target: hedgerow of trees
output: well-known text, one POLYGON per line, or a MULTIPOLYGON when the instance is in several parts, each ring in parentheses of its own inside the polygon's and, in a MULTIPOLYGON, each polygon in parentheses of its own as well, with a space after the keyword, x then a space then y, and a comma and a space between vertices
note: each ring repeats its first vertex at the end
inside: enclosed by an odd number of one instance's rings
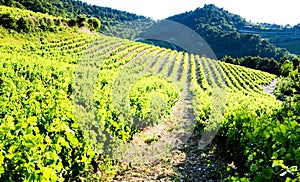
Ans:
POLYGON ((139 16, 135 14, 104 7, 97 6, 88 4, 88 3, 77 0, 45 0, 39 1, 41 0, 0 0, 0 5, 2 5, 21 8, 31 10, 35 12, 47 13, 51 15, 59 16, 67 18, 75 18, 83 14, 87 17, 93 17, 97 18, 101 20, 101 30, 105 30, 112 26, 124 21, 131 21, 135 20, 142 19, 147 22, 151 23, 155 22, 149 18, 143 16, 139 16))
MULTIPOLYGON (((87 27, 92 31, 96 31, 101 27, 101 23, 100 20, 94 17, 87 18, 85 15, 80 15, 75 18, 70 19, 57 17, 54 18, 50 16, 48 17, 46 16, 42 17, 36 16, 33 14, 23 14, 18 12, 14 12, 12 8, 11 11, 0 13, 0 26, 1 26, 7 29, 25 33, 40 31, 47 31, 54 32, 58 30, 60 28, 62 28, 62 22, 66 22, 68 26, 73 27, 75 26, 80 27, 87 27)), ((5 10, 5 7, 1 7, 4 8, 5 10)))

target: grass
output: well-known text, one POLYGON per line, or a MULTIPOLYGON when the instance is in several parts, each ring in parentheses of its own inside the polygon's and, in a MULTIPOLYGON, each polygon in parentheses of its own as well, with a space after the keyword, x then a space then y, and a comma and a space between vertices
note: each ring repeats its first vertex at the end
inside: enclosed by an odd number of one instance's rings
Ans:
POLYGON ((157 135, 153 135, 153 136, 145 139, 144 142, 144 143, 151 144, 153 142, 159 141, 158 140, 158 136, 157 135))

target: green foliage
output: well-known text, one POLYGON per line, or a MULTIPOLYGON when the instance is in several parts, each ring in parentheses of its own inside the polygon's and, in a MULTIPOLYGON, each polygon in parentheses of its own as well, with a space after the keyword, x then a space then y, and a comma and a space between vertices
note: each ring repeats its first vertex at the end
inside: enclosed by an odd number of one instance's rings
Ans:
POLYGON ((4 27, 8 29, 11 29, 16 30, 18 26, 16 22, 16 19, 10 14, 1 14, 0 19, 0 24, 4 27))
POLYGON ((300 64, 300 58, 298 57, 294 57, 292 60, 294 67, 295 68, 297 68, 300 64))
MULTIPOLYGON (((270 96, 262 93, 261 85, 266 84, 275 78, 275 75, 180 52, 172 51, 148 45, 100 35, 89 36, 65 30, 56 34, 47 32, 27 40, 19 41, 17 45, 7 44, 10 34, 1 35, 5 42, 1 43, 0 86, 0 180, 27 181, 74 181, 79 179, 94 180, 108 180, 115 174, 114 161, 105 157, 101 158, 105 141, 104 133, 124 141, 128 140, 142 127, 160 122, 163 117, 168 117, 174 104, 180 99, 180 92, 189 91, 188 99, 192 100, 198 123, 204 126, 210 125, 209 121, 211 114, 224 109, 219 107, 219 102, 226 106, 224 116, 223 125, 217 137, 218 147, 238 168, 241 178, 234 176, 232 180, 246 180, 298 179, 299 157, 299 103, 294 99, 283 107, 270 96), (80 88, 79 93, 74 91, 74 71, 79 69, 74 65, 83 61, 93 61, 94 69, 88 67, 84 72, 96 74, 95 84, 88 79, 76 80, 80 86, 82 81, 87 88, 80 88), (76 118, 85 109, 98 113, 96 117, 76 118), (83 104, 74 111, 72 97, 77 96, 76 103, 83 104), (86 85, 95 85, 95 89, 88 92, 90 88, 86 85), (96 170, 106 173, 101 176, 97 176, 96 170), (136 118, 140 119, 139 126, 135 123, 136 118), (114 102, 122 95, 120 103, 114 102), (221 99, 223 93, 226 92, 226 97, 221 99), (94 174, 89 170, 94 167, 94 174)), ((290 86, 297 90, 299 86, 299 68, 288 75, 294 83, 290 86)), ((36 26, 55 25, 55 21, 47 22, 52 19, 47 16, 38 21, 32 20, 36 26)), ((30 35, 16 32, 15 39, 21 39, 30 35)), ((149 142, 154 141, 158 138, 152 137, 149 142)), ((7 11, 16 9, 3 8, 7 11)), ((28 15, 24 19, 32 17, 28 15)))
POLYGON ((199 124, 204 125, 206 125, 208 122, 208 118, 209 120, 211 102, 209 94, 199 87, 197 86, 194 87, 192 91, 196 96, 195 100, 193 104, 194 105, 195 111, 197 117, 197 121, 199 121, 199 124))
POLYGON ((300 66, 296 67, 295 71, 294 69, 293 71, 293 65, 291 61, 287 60, 285 60, 281 67, 282 67, 283 75, 287 76, 285 77, 280 77, 278 84, 276 87, 275 93, 278 98, 282 100, 289 100, 300 101, 300 86, 299 88, 300 82, 300 66))
POLYGON ((277 97, 281 100, 283 100, 287 97, 293 96, 295 92, 294 85, 292 79, 289 77, 285 78, 280 78, 276 87, 275 93, 277 97))
POLYGON ((144 143, 151 144, 153 142, 158 141, 158 137, 155 135, 153 135, 153 136, 146 139, 145 139, 144 143))
POLYGON ((18 27, 18 31, 20 31, 26 33, 30 32, 31 30, 31 26, 29 22, 29 21, 22 17, 16 22, 18 27))
MULTIPOLYGON (((87 42, 95 39, 87 36, 83 38, 78 34, 72 34, 69 38, 67 32, 61 32, 60 36, 43 35, 44 40, 52 43, 45 44, 41 44, 39 38, 31 43, 27 40, 20 44, 1 44, 0 48, 1 52, 0 73, 0 136, 1 140, 0 145, 0 181, 72 181, 88 173, 92 159, 96 157, 95 152, 91 147, 88 140, 84 136, 82 131, 78 123, 74 117, 72 105, 70 98, 72 77, 74 66, 69 64, 81 54, 78 48, 73 50, 66 50, 64 44, 71 48, 73 41, 82 46, 87 42), (70 38, 75 40, 67 42, 70 38), (60 40, 66 40, 62 43, 60 40), (77 35, 78 39, 74 39, 77 35), (57 61, 64 60, 65 62, 57 61)), ((16 38, 22 34, 14 33, 16 38)))
MULTIPOLYGON (((169 115, 172 107, 178 99, 179 95, 178 90, 168 81, 163 80, 161 77, 151 76, 151 74, 147 74, 144 76, 139 72, 146 68, 146 64, 139 64, 145 56, 155 50, 155 47, 149 48, 147 44, 132 43, 129 51, 122 51, 123 48, 118 49, 116 52, 110 53, 98 76, 99 83, 96 99, 99 106, 99 114, 111 134, 123 140, 127 140, 131 138, 135 132, 147 126, 157 124, 164 117, 169 115), (130 61, 143 50, 146 52, 135 62, 128 67, 124 67, 125 64, 130 61), (118 53, 120 50, 121 54, 118 53)), ((129 44, 123 47, 125 48, 131 44, 129 44)))
POLYGON ((99 19, 92 17, 93 18, 89 18, 88 21, 89 26, 90 30, 95 31, 96 31, 101 27, 101 23, 99 19))
POLYGON ((22 10, 17 8, 13 8, 2 6, 0 6, 1 11, 0 16, 0 25, 5 28, 11 30, 24 33, 31 33, 45 31, 54 32, 58 30, 58 28, 62 28, 60 23, 55 23, 61 21, 61 18, 53 17, 48 15, 36 13, 30 12, 32 11, 22 10))
POLYGON ((89 18, 88 18, 84 15, 80 15, 76 17, 76 19, 73 18, 68 20, 68 26, 72 27, 76 27, 75 26, 80 28, 82 27, 86 27, 90 29, 92 31, 96 31, 101 27, 101 23, 99 19, 93 17, 89 18))
POLYGON ((288 60, 285 60, 282 64, 280 68, 281 74, 281 75, 285 77, 289 75, 289 73, 293 71, 294 70, 294 66, 292 61, 288 60))
MULTIPOLYGON (((263 108, 253 107, 253 101, 251 108, 247 107, 248 104, 240 105, 238 111, 228 113, 224 120, 223 125, 216 140, 219 145, 219 150, 226 153, 226 155, 230 161, 234 161, 238 171, 243 176, 244 174, 248 178, 258 181, 266 180, 269 181, 283 181, 288 178, 294 179, 300 176, 296 169, 300 166, 300 161, 297 153, 300 148, 297 142, 299 139, 299 118, 296 116, 299 115, 299 103, 293 103, 286 105, 283 107, 270 107, 272 103, 269 103, 268 107, 263 108)), ((255 104, 258 105, 257 101, 255 104)))
POLYGON ((172 85, 170 81, 166 81, 159 77, 149 77, 140 80, 133 86, 129 96, 130 101, 131 111, 135 117, 137 117, 142 120, 143 123, 139 123, 143 126, 148 125, 153 125, 158 124, 157 122, 161 120, 165 116, 170 114, 171 108, 177 101, 179 97, 179 92, 176 87, 172 85))
POLYGON ((70 77, 68 67, 57 64, 57 68, 46 64, 41 65, 38 61, 34 61, 29 57, 10 56, 7 54, 2 54, 5 58, 1 63, 1 80, 3 80, 1 87, 1 92, 6 94, 1 95, 1 153, 1 157, 5 163, 2 166, 0 179, 4 181, 8 180, 19 181, 23 180, 52 181, 67 179, 75 179, 82 172, 87 171, 90 162, 89 158, 93 158, 94 154, 89 147, 87 141, 83 137, 73 116, 68 95, 68 84, 70 84, 70 77))
POLYGON ((101 25, 100 20, 96 18, 92 17, 87 19, 85 15, 80 15, 75 19, 63 19, 59 17, 54 17, 47 15, 39 13, 34 13, 30 11, 22 10, 16 8, 12 8, 1 6, 0 7, 3 12, 0 13, 0 25, 7 29, 13 30, 24 33, 45 32, 55 32, 61 29, 65 29, 67 28, 62 26, 62 21, 65 25, 66 22, 70 27, 88 27, 91 31, 95 31, 99 29, 101 25))
POLYGON ((72 27, 76 26, 76 20, 74 19, 70 19, 68 22, 68 26, 72 27))
MULTIPOLYGON (((39 12, 72 19, 68 22, 69 26, 74 26, 77 24, 79 27, 86 26, 86 21, 77 18, 82 15, 87 17, 86 18, 94 17, 100 19, 102 24, 101 31, 108 35, 112 35, 116 36, 130 39, 134 40, 141 32, 154 23, 155 22, 151 19, 143 16, 139 16, 135 14, 117 10, 109 8, 90 5, 85 2, 74 0, 42 0, 44 1, 36 0, 12 0, 1 2, 0 0, 0 5, 2 5, 14 7, 18 7, 36 12, 39 12), (123 24, 128 22, 132 22, 133 24, 128 26, 123 24), (122 26, 123 31, 119 31, 118 25, 122 26), (76 22, 77 20, 80 22, 74 23, 74 19, 76 22)), ((98 24, 93 24, 95 23, 89 24, 92 30, 97 30, 98 24)))
POLYGON ((87 20, 86 15, 82 14, 81 14, 77 16, 76 19, 76 25, 77 23, 79 27, 85 26, 84 25, 84 24, 87 20))

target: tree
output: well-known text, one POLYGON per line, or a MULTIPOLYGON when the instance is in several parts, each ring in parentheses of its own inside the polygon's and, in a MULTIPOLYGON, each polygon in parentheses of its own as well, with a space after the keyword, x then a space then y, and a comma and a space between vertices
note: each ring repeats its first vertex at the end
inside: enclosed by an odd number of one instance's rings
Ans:
POLYGON ((297 92, 297 94, 300 94, 300 66, 298 66, 294 71, 290 73, 290 77, 291 77, 294 83, 294 87, 297 92))
POLYGON ((16 23, 16 19, 9 14, 4 14, 0 15, 0 25, 1 25, 6 28, 11 29, 17 30, 17 26, 18 27, 16 23))
POLYGON ((290 72, 288 76, 284 78, 281 78, 278 83, 276 88, 275 93, 279 99, 283 100, 288 97, 291 97, 295 100, 293 101, 299 102, 300 100, 300 66, 298 66, 294 71, 290 72))
POLYGON ((99 19, 92 17, 88 20, 88 22, 90 30, 95 31, 96 31, 101 27, 101 23, 99 19))
POLYGON ((76 25, 76 20, 75 19, 72 19, 68 20, 67 24, 68 22, 68 26, 72 27, 76 25))
POLYGON ((26 32, 26 33, 30 32, 31 27, 30 26, 29 22, 25 19, 22 17, 16 22, 16 23, 18 27, 18 31, 21 32, 26 32))
POLYGON ((298 57, 294 57, 292 61, 295 69, 296 68, 300 65, 300 58, 298 57))
POLYGON ((76 23, 79 27, 83 27, 85 22, 87 21, 86 15, 80 14, 82 15, 78 15, 76 18, 76 23))
POLYGON ((236 61, 237 60, 231 57, 232 56, 225 55, 222 59, 221 61, 232 64, 237 64, 236 61))
POLYGON ((294 67, 293 62, 289 60, 285 60, 281 66, 280 68, 281 72, 281 75, 286 77, 287 76, 288 76, 290 72, 292 72, 294 67))
POLYGON ((13 0, 4 0, 5 5, 4 3, 4 5, 8 6, 12 6, 14 2, 13 0))

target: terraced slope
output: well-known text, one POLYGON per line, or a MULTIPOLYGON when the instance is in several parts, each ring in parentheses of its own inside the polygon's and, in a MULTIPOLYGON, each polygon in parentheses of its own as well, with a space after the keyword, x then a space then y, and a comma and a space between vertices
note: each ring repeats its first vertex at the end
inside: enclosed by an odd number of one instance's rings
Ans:
MULTIPOLYGON (((28 180, 41 179, 46 180, 75 179, 84 174, 89 173, 90 163, 97 159, 97 153, 109 153, 112 144, 119 144, 123 141, 132 141, 135 135, 145 129, 171 120, 176 120, 178 127, 171 124, 169 130, 175 130, 169 136, 175 139, 181 136, 180 146, 171 142, 171 148, 179 148, 188 142, 197 123, 204 127, 197 132, 216 130, 221 121, 213 125, 218 114, 225 116, 229 112, 234 112, 243 103, 250 104, 249 110, 276 105, 275 99, 262 91, 262 85, 270 82, 276 77, 270 74, 220 62, 206 58, 143 44, 101 35, 75 35, 67 38, 58 37, 47 41, 13 45, 5 44, 0 45, 0 83, 1 87, 0 102, 1 111, 0 115, 1 129, 0 127, 1 147, 0 157, 7 164, 0 168, 0 179, 28 180), (171 114, 179 110, 184 110, 181 116, 171 114), (21 166, 15 171, 10 171, 17 166, 21 166), (224 112, 219 113, 218 108, 224 112)), ((197 145, 206 146, 211 140, 202 140, 197 145)), ((107 168, 96 169, 102 172, 110 172, 107 168)), ((164 142, 168 144, 174 139, 170 138, 164 142)), ((166 153, 164 148, 158 148, 162 153, 166 153)), ((149 141, 161 141, 157 138, 149 141)), ((182 177, 189 173, 187 169, 182 177)), ((121 155, 120 162, 124 159, 121 155)), ((109 165, 104 162, 103 166, 109 165)))

